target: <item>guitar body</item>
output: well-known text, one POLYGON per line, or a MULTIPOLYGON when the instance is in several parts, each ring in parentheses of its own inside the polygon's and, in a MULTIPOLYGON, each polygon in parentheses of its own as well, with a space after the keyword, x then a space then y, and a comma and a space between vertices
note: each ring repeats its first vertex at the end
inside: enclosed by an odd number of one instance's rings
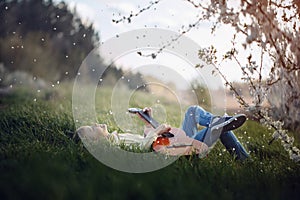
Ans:
POLYGON ((170 132, 175 136, 173 137, 168 138, 164 137, 158 137, 156 141, 154 142, 152 146, 153 150, 160 153, 169 155, 174 156, 189 155, 193 155, 197 154, 201 157, 205 156, 208 152, 208 146, 204 143, 194 139, 187 136, 184 131, 178 128, 172 128, 170 132))

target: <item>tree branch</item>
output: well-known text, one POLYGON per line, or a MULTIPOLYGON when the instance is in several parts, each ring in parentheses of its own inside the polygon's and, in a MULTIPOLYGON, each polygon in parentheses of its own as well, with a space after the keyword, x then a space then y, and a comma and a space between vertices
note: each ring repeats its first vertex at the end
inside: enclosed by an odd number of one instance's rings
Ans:
POLYGON ((147 6, 141 9, 136 13, 134 14, 132 13, 127 17, 124 16, 123 18, 117 20, 113 19, 112 22, 117 23, 123 22, 126 21, 129 23, 131 23, 131 21, 132 17, 136 17, 145 11, 151 9, 151 7, 155 6, 156 5, 162 1, 164 0, 157 0, 153 2, 149 2, 151 3, 147 6))

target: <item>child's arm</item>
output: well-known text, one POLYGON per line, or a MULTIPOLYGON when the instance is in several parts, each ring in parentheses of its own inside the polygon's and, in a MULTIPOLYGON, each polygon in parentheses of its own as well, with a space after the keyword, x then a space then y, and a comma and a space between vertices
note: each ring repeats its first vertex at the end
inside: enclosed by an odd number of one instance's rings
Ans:
POLYGON ((171 128, 169 125, 163 124, 156 128, 157 129, 150 128, 146 129, 148 130, 148 132, 143 140, 140 145, 140 148, 145 149, 150 149, 150 148, 152 144, 156 139, 157 137, 163 133, 168 132, 172 129, 171 128))

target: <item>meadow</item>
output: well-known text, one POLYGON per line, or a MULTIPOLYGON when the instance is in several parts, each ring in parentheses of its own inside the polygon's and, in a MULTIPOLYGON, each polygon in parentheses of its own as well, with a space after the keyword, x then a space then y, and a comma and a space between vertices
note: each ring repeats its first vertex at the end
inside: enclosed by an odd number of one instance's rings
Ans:
MULTIPOLYGON (((290 160, 288 153, 284 151, 279 141, 275 141, 272 145, 268 145, 271 131, 265 128, 255 121, 249 120, 240 129, 236 130, 236 134, 240 140, 250 152, 251 158, 243 162, 237 161, 227 153, 222 145, 218 142, 214 149, 210 152, 208 156, 202 159, 192 156, 182 157, 167 167, 157 171, 140 174, 133 174, 117 171, 104 165, 93 157, 85 148, 79 138, 74 135, 75 126, 72 114, 72 101, 70 91, 63 93, 51 92, 42 95, 52 97, 49 98, 36 97, 36 93, 31 93, 25 90, 19 90, 9 95, 1 96, 0 103, 0 199, 151 199, 299 199, 300 183, 300 165, 290 160)), ((100 97, 96 108, 99 121, 108 121, 111 130, 118 129, 109 116, 102 114, 108 112, 109 103, 108 95, 100 97)), ((177 124, 179 119, 174 114, 171 123, 177 124)), ((131 106, 144 106, 137 103, 143 101, 133 101, 131 106)), ((143 98, 144 94, 137 94, 136 99, 143 98)))

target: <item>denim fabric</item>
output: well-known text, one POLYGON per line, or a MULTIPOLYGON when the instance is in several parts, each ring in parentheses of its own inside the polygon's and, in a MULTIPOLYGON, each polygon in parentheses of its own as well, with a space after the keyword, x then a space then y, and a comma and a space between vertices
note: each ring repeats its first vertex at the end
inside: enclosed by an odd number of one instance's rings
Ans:
POLYGON ((212 114, 204 110, 202 107, 198 106, 190 106, 186 111, 184 120, 182 124, 182 128, 188 136, 193 138, 197 135, 200 134, 199 138, 200 136, 200 139, 202 134, 203 136, 206 131, 201 131, 199 132, 197 128, 197 124, 208 127, 210 123, 213 116, 212 114))
POLYGON ((243 160, 249 157, 249 154, 248 154, 243 146, 238 140, 232 131, 227 131, 229 132, 222 133, 220 137, 221 143, 225 146, 227 150, 231 155, 236 156, 236 159, 243 160))
MULTIPOLYGON (((209 126, 214 115, 204 110, 202 107, 198 106, 190 106, 186 111, 184 120, 182 124, 182 128, 189 137, 193 138, 202 142, 204 141, 204 138, 210 136, 211 132, 209 126), (198 123, 202 126, 206 127, 199 131, 197 128, 198 123)), ((238 159, 243 160, 250 156, 249 155, 246 151, 244 147, 242 145, 238 140, 232 131, 228 131, 221 134, 220 138, 221 142, 225 147, 230 154, 234 156, 238 159)), ((211 144, 208 145, 212 146, 211 144)))

